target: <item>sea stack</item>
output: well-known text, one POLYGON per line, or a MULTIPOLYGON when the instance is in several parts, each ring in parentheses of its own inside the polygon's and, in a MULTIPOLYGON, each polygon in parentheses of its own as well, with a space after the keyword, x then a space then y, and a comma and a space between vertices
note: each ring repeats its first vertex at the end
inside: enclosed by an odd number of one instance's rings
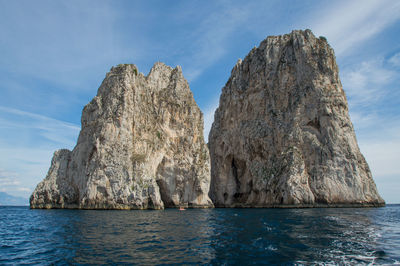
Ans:
POLYGON ((173 68, 157 62, 146 77, 133 65, 124 64, 113 67, 106 76, 99 89, 96 97, 83 109, 81 122, 82 126, 77 144, 73 150, 60 150, 55 152, 49 171, 45 179, 38 184, 30 199, 30 208, 68 208, 91 209, 161 209, 167 207, 212 207, 213 205, 208 195, 210 183, 210 165, 209 152, 203 137, 203 116, 194 99, 191 91, 180 67, 173 68))
POLYGON ((352 123, 349 118, 347 100, 340 81, 338 68, 333 50, 324 37, 316 38, 310 30, 296 30, 287 35, 267 37, 257 48, 252 49, 243 61, 239 60, 232 70, 231 76, 223 89, 209 137, 209 142, 211 161, 211 181, 210 196, 216 207, 336 207, 381 206, 386 203, 379 195, 367 163, 359 149, 352 123))

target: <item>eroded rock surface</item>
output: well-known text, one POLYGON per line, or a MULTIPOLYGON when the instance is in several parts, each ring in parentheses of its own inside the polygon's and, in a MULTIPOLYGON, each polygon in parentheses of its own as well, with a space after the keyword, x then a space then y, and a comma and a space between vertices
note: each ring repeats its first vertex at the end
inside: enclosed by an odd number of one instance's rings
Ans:
POLYGON ((140 73, 135 65, 120 65, 111 69, 98 90, 97 96, 84 108, 81 121, 82 127, 77 144, 73 151, 61 150, 55 152, 47 177, 39 184, 31 196, 30 203, 32 208, 73 208, 96 209, 158 209, 181 206, 196 207, 212 207, 213 205, 209 197, 210 168, 209 153, 203 137, 203 116, 194 99, 187 82, 184 78, 180 67, 173 69, 161 63, 155 63, 147 77, 140 73))
POLYGON ((282 36, 269 37, 249 53, 243 61, 239 60, 233 69, 229 80, 223 89, 209 137, 209 143, 212 166, 212 177, 210 195, 216 207, 285 207, 302 206, 306 207, 321 206, 377 206, 384 205, 383 199, 379 196, 368 165, 359 149, 352 124, 349 117, 346 97, 339 79, 338 70, 333 50, 324 38, 316 38, 310 30, 293 32, 282 36))

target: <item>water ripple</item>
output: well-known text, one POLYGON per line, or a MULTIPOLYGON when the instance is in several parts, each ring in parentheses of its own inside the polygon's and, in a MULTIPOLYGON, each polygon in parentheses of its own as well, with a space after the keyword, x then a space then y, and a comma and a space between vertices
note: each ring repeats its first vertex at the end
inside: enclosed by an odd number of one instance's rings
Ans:
POLYGON ((60 265, 79 264, 180 264, 207 264, 211 265, 230 264, 287 264, 291 265, 330 264, 385 264, 398 263, 400 259, 400 205, 390 205, 384 208, 367 209, 234 209, 188 210, 184 212, 175 209, 160 211, 101 211, 51 210, 30 210, 24 207, 0 207, 0 265, 28 264, 60 265))

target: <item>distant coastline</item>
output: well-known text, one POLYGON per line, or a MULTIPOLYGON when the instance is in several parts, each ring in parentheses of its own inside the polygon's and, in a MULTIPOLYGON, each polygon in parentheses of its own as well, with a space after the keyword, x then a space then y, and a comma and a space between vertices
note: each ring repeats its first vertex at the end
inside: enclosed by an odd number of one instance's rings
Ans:
POLYGON ((0 206, 29 206, 29 200, 25 198, 21 197, 13 196, 5 192, 0 192, 0 206))

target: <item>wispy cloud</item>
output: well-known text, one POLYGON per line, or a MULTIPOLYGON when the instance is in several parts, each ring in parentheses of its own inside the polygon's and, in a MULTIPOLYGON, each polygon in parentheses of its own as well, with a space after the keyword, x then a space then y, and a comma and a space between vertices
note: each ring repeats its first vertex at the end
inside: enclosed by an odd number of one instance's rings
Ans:
POLYGON ((7 171, 3 169, 0 169, 0 187, 21 185, 20 184, 20 181, 17 180, 18 175, 14 172, 7 171))
POLYGON ((371 125, 364 128, 357 136, 361 152, 363 153, 371 169, 375 181, 381 194, 388 203, 400 203, 400 196, 391 188, 398 187, 398 179, 400 176, 400 169, 397 167, 400 156, 400 137, 398 133, 400 130, 400 117, 388 119, 382 116, 377 119, 375 119, 371 125))
MULTIPOLYGON (((91 84, 93 77, 99 78, 96 74, 104 75, 104 71, 109 69, 111 65, 117 63, 129 54, 130 58, 138 58, 144 54, 144 50, 136 49, 138 42, 131 42, 128 46, 121 44, 122 27, 117 27, 116 22, 119 16, 114 4, 108 1, 99 1, 95 4, 85 1, 72 1, 68 3, 53 1, 43 1, 35 2, 24 0, 3 4, 0 10, 0 30, 2 37, 0 48, 3 52, 0 61, 0 68, 3 72, 15 75, 19 78, 30 78, 61 86, 65 89, 82 91, 93 89, 87 84, 91 84)), ((133 34, 139 29, 132 27, 129 31, 133 34)), ((135 16, 137 11, 133 10, 130 16, 135 16)))
POLYGON ((342 83, 350 102, 353 107, 360 106, 371 106, 372 103, 382 100, 390 90, 387 86, 394 80, 398 73, 389 68, 385 67, 384 61, 381 57, 377 59, 366 61, 345 69, 342 76, 342 83))
POLYGON ((21 196, 27 198, 36 186, 45 176, 46 172, 49 168, 54 148, 24 148, 12 147, 12 145, 6 147, 2 146, 0 149, 0 159, 1 157, 0 166, 1 169, 0 174, 0 187, 2 191, 17 196, 21 196))
POLYGON ((26 187, 26 185, 21 184, 21 182, 17 173, 8 171, 5 170, 0 168, 0 190, 1 192, 5 192, 16 195, 17 196, 22 196, 26 198, 27 198, 28 194, 32 192, 31 188, 26 187))
POLYGON ((396 67, 400 67, 400 52, 398 53, 397 53, 391 57, 391 58, 387 61, 391 64, 396 67))
POLYGON ((242 25, 251 15, 250 9, 244 5, 238 7, 226 5, 220 6, 201 21, 200 25, 187 37, 190 41, 190 49, 188 54, 182 59, 182 64, 187 67, 184 68, 185 75, 189 81, 196 79, 202 72, 220 59, 227 51, 226 49, 228 45, 227 43, 229 39, 238 27, 242 25))
POLYGON ((38 182, 45 177, 46 172, 49 167, 54 150, 62 148, 67 148, 72 149, 75 144, 80 128, 76 125, 45 116, 12 108, 0 106, 0 186, 4 192, 17 196, 28 197, 38 182))
POLYGON ((356 1, 334 1, 324 9, 316 11, 312 18, 308 24, 316 34, 326 36, 334 48, 337 55, 343 55, 350 52, 350 50, 360 43, 372 37, 377 34, 400 18, 400 2, 395 0, 358 0, 356 1))
POLYGON ((394 177, 400 176, 400 171, 397 165, 397 158, 400 158, 400 137, 397 132, 400 132, 400 115, 396 102, 393 106, 393 99, 397 98, 399 94, 398 88, 399 72, 390 66, 394 63, 379 57, 374 59, 358 63, 343 69, 342 83, 349 100, 349 107, 350 113, 357 135, 358 142, 361 150, 369 164, 373 175, 379 189, 383 197, 390 203, 395 203, 400 202, 400 198, 393 191, 392 187, 397 186, 398 182, 394 177))
POLYGON ((36 137, 40 136, 40 139, 35 139, 39 142, 41 138, 63 146, 72 147, 74 144, 79 131, 80 127, 76 125, 41 115, 12 108, 0 106, 0 127, 2 131, 0 134, 1 138, 0 140, 8 140, 15 139, 19 135, 22 137, 16 141, 20 142, 27 136, 31 137, 35 136, 36 137))

